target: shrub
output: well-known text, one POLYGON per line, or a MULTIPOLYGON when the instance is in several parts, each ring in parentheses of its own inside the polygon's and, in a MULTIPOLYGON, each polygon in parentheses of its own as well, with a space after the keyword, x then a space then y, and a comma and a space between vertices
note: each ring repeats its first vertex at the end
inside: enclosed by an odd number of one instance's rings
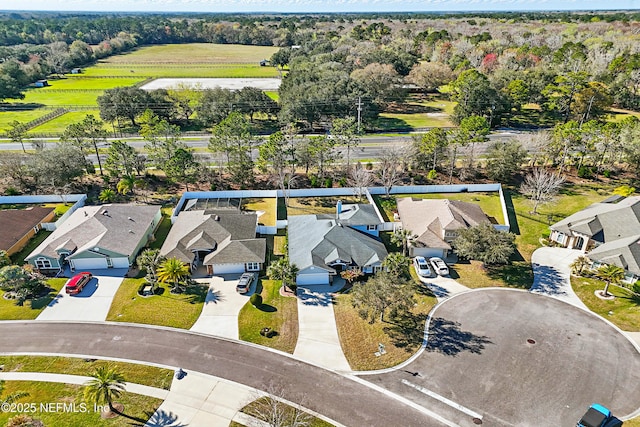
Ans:
POLYGON ((341 177, 338 182, 340 187, 346 187, 347 185, 347 179, 345 177, 341 177))
POLYGON ((369 171, 373 169, 373 165, 372 162, 367 162, 365 166, 366 170, 370 170, 369 171))
POLYGON ((329 177, 326 177, 324 181, 324 187, 328 188, 332 188, 333 186, 333 179, 329 177))
POLYGON ((317 188, 319 183, 318 177, 314 175, 310 176, 310 186, 313 188, 317 188))
POLYGON ((254 293, 250 298, 250 303, 256 308, 262 305, 262 300, 263 302, 262 296, 259 294, 254 293))
POLYGON ((8 196, 14 196, 22 194, 16 188, 12 187, 8 187, 5 191, 5 195, 8 196))
POLYGON ((589 179, 593 178, 593 171, 591 167, 583 166, 582 166, 578 169, 577 176, 581 178, 589 179))
POLYGON ((614 173, 610 170, 604 170, 603 172, 603 176, 607 178, 611 178, 611 177, 613 174, 614 173))
POLYGON ((432 169, 428 172, 427 179, 432 180, 433 180, 437 177, 437 173, 435 169, 432 169))

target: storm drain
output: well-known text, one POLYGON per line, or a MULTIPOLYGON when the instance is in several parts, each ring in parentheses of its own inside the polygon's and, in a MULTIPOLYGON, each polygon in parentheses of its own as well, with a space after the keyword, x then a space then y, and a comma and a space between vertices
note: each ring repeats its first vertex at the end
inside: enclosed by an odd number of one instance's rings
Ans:
POLYGON ((473 418, 473 423, 477 425, 481 425, 483 423, 481 419, 479 418, 473 418))
POLYGON ((532 345, 536 344, 536 341, 533 339, 530 338, 526 340, 527 343, 532 345))

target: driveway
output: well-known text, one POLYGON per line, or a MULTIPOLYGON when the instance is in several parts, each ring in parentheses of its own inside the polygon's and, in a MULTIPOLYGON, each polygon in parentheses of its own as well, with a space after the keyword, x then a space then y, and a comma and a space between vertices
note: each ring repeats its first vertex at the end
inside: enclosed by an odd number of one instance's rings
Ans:
POLYGON ((570 281, 570 264, 578 257, 583 254, 581 251, 562 248, 543 247, 536 250, 532 255, 532 261, 534 276, 534 282, 530 290, 531 292, 545 295, 553 297, 583 309, 588 310, 586 306, 577 296, 572 289, 570 281))
POLYGON ((351 370, 350 366, 345 357, 339 340, 333 307, 332 293, 340 289, 340 285, 336 283, 332 286, 326 285, 321 285, 309 287, 298 287, 298 311, 299 333, 294 355, 304 360, 325 368, 346 372, 351 370))
POLYGON ((209 283, 209 289, 201 315, 191 329, 193 331, 212 335, 239 340, 238 317, 241 308, 249 301, 249 297, 254 293, 257 281, 252 284, 250 291, 246 294, 240 294, 236 291, 236 287, 240 274, 235 275, 226 275, 223 277, 215 276, 211 278, 195 280, 201 283, 209 283))
POLYGON ((427 286, 435 295, 439 302, 451 297, 452 296, 469 290, 469 288, 459 283, 455 280, 449 277, 435 276, 437 277, 423 277, 419 276, 419 280, 427 286))
POLYGON ((123 276, 118 277, 112 276, 95 275, 79 294, 72 296, 65 293, 64 287, 35 320, 41 321, 58 321, 62 320, 69 321, 105 321, 114 297, 119 287, 123 280, 123 276))
POLYGON ((608 407, 620 418, 633 414, 640 406, 640 355, 632 343, 616 329, 593 314, 555 299, 513 289, 481 289, 454 296, 438 306, 432 315, 426 349, 411 363, 389 373, 365 375, 361 377, 427 407, 463 427, 475 425, 472 418, 480 418, 485 426, 573 426, 591 403, 598 402, 608 407))

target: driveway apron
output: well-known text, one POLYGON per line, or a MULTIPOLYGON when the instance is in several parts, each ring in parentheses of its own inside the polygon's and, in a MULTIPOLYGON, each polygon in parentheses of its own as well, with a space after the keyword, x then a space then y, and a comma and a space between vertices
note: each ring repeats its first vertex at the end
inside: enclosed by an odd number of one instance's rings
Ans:
POLYGON ((536 250, 532 255, 532 261, 534 276, 534 282, 530 290, 533 293, 541 294, 553 297, 583 309, 588 310, 586 306, 577 296, 571 287, 570 278, 570 264, 583 253, 581 251, 562 248, 543 247, 536 250))

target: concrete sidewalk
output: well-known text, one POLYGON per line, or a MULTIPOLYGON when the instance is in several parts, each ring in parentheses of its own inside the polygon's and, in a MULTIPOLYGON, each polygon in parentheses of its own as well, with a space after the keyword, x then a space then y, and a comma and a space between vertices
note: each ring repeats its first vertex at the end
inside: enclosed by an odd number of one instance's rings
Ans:
POLYGON ((543 247, 536 250, 532 255, 532 261, 534 276, 534 282, 530 290, 530 292, 549 296, 563 301, 585 310, 589 311, 585 304, 579 299, 571 287, 570 278, 571 273, 570 264, 579 256, 583 254, 581 251, 562 248, 543 247))
POLYGON ((236 287, 240 275, 228 275, 224 277, 215 276, 207 279, 195 279, 201 283, 210 283, 209 289, 202 312, 198 319, 192 327, 191 331, 233 339, 239 340, 238 320, 238 316, 241 309, 249 300, 250 295, 255 291, 256 281, 252 284, 250 291, 246 294, 240 294, 236 292, 236 287))
POLYGON ((296 357, 325 368, 343 372, 350 372, 351 368, 345 357, 339 340, 333 307, 332 294, 340 289, 341 285, 335 284, 334 286, 322 285, 298 288, 298 314, 299 332, 297 344, 294 353, 296 357))

